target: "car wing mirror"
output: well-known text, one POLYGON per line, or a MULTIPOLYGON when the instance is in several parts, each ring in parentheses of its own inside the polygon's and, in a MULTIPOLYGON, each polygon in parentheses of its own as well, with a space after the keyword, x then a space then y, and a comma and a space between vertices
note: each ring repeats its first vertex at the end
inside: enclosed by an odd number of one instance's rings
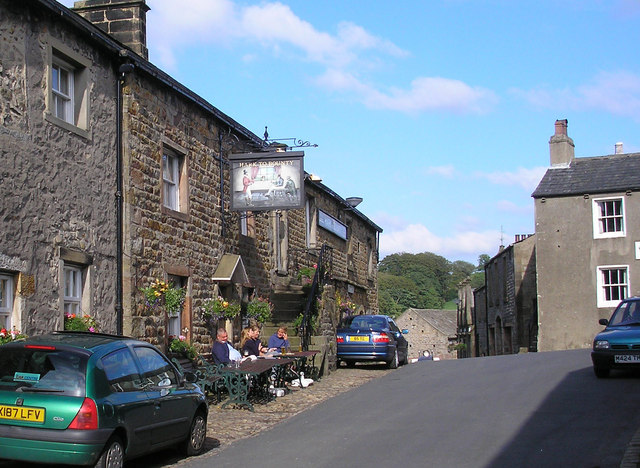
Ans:
POLYGON ((409 332, 409 330, 407 329, 402 329, 402 334, 408 334, 409 332))
POLYGON ((599 323, 600 325, 607 326, 609 323, 608 319, 603 319, 605 318, 601 319, 600 318, 599 323))

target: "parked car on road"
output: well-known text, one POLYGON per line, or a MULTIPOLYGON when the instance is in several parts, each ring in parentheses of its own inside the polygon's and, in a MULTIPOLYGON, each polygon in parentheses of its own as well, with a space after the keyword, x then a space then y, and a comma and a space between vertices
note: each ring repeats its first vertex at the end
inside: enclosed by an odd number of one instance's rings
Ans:
POLYGON ((392 319, 385 315, 356 315, 347 317, 341 322, 337 330, 337 356, 338 362, 343 361, 350 365, 364 361, 385 361, 390 368, 397 368, 399 364, 408 364, 408 343, 403 335, 409 333, 406 329, 401 331, 392 319))
POLYGON ((617 306, 610 319, 602 319, 598 322, 606 327, 603 331, 597 334, 594 340, 591 356, 595 375, 600 378, 608 377, 611 369, 623 369, 640 368, 640 297, 633 297, 624 300, 617 306))
POLYGON ((177 443, 188 456, 202 452, 206 435, 207 403, 205 396, 190 374, 187 380, 156 347, 148 343, 129 338, 97 333, 60 331, 28 338, 0 346, 0 459, 6 459, 53 464, 58 463, 104 467, 121 467, 124 461, 177 443))

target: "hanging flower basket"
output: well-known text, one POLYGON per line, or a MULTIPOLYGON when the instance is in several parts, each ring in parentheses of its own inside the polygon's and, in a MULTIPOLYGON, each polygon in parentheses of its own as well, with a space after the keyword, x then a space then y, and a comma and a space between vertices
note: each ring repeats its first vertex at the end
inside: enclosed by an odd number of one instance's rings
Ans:
POLYGON ((170 283, 160 280, 155 280, 151 285, 145 288, 140 288, 145 297, 145 307, 153 310, 163 306, 170 317, 175 317, 182 311, 186 295, 186 288, 175 287, 170 283))
POLYGON ((271 317, 274 306, 267 298, 259 297, 254 299, 248 303, 247 308, 246 315, 249 319, 253 319, 259 323, 262 324, 269 320, 271 317))
POLYGON ((205 321, 232 320, 239 315, 241 308, 240 304, 226 300, 219 295, 216 299, 206 299, 201 309, 202 316, 205 321))

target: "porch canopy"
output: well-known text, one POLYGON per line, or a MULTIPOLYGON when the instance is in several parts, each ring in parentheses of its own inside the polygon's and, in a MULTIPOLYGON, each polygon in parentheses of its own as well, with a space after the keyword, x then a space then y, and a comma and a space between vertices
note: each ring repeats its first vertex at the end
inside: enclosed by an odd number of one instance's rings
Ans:
POLYGON ((239 284, 245 286, 249 286, 251 285, 245 269, 243 261, 240 255, 230 254, 224 254, 213 276, 213 281, 230 284, 239 284))

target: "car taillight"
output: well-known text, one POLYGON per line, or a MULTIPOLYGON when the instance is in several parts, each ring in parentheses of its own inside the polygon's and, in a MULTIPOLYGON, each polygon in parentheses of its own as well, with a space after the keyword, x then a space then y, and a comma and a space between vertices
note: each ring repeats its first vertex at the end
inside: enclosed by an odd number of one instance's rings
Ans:
POLYGON ((52 351, 57 349, 53 346, 41 345, 25 345, 24 348, 31 349, 46 350, 50 350, 52 351))
POLYGON ((94 430, 98 428, 98 423, 97 408, 95 402, 89 398, 85 398, 83 403, 79 411, 69 426, 69 429, 90 430, 94 430))
POLYGON ((382 333, 378 334, 374 334, 373 337, 373 342, 376 343, 386 343, 390 342, 390 340, 389 336, 385 333, 382 333))
POLYGON ((344 337, 340 336, 337 336, 336 341, 338 343, 344 343, 344 337))

